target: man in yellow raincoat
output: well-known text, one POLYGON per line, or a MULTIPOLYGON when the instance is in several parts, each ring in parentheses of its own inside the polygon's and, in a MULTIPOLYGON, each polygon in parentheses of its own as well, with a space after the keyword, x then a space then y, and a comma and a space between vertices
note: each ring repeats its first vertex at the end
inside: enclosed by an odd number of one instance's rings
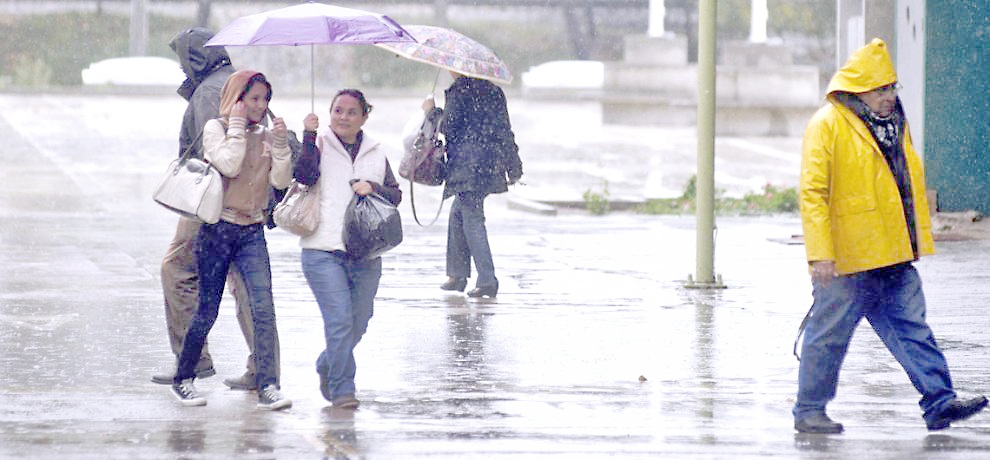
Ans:
POLYGON ((825 405, 834 398, 841 364, 856 326, 864 316, 905 371, 922 396, 920 403, 928 430, 943 429, 982 410, 987 404, 986 397, 956 398, 946 361, 925 319, 925 302, 921 282, 912 262, 934 252, 923 167, 912 146, 904 113, 897 96, 898 83, 888 49, 884 41, 877 39, 856 51, 832 78, 827 89, 828 103, 813 116, 804 134, 799 195, 807 255, 812 278, 814 303, 805 327, 799 373, 799 388, 793 412, 797 432, 840 433, 844 427, 826 416, 825 405))

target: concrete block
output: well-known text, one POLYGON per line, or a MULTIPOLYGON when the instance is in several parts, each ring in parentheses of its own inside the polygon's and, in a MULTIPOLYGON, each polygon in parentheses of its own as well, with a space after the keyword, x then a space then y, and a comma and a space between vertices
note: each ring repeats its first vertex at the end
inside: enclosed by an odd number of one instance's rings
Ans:
MULTIPOLYGON (((719 66, 716 70, 716 85, 717 97, 720 102, 741 105, 763 105, 802 106, 818 104, 821 100, 818 70, 810 66, 792 66, 775 69, 761 69, 753 67, 719 66)), ((646 65, 621 62, 607 62, 605 66, 603 92, 608 93, 641 93, 695 100, 697 91, 697 69, 696 65, 668 66, 646 65)))
MULTIPOLYGON (((717 104, 716 111, 716 134, 728 136, 802 136, 808 121, 819 107, 818 105, 801 105, 785 106, 773 105, 769 103, 761 105, 717 104)), ((608 95, 602 99, 602 118, 605 123, 639 126, 687 127, 695 126, 697 117, 696 102, 682 99, 676 99, 645 95, 608 95)))
POLYGON ((662 37, 651 37, 644 35, 633 35, 625 37, 623 58, 625 62, 633 64, 660 65, 687 65, 687 37, 669 34, 662 37))
POLYGON ((696 66, 687 64, 674 66, 654 65, 648 65, 640 63, 614 62, 607 62, 605 68, 603 88, 605 92, 646 91, 656 94, 663 94, 687 96, 693 98, 697 90, 697 73, 696 66))
POLYGON ((809 66, 786 66, 772 69, 755 67, 719 66, 716 70, 716 95, 720 103, 730 103, 738 105, 777 105, 786 107, 816 105, 821 101, 819 82, 819 74, 816 68, 809 66))
POLYGON ((776 68, 793 65, 793 56, 790 48, 778 43, 754 43, 743 41, 735 41, 721 44, 721 64, 736 66, 768 68, 776 68))

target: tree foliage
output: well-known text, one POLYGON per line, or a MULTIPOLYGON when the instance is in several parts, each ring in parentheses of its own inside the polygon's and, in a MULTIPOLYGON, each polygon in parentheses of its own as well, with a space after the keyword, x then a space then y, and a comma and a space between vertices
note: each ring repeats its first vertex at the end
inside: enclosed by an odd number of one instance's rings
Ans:
MULTIPOLYGON (((0 80, 23 86, 72 85, 81 84, 81 71, 91 63, 108 58, 128 56, 129 18, 125 16, 82 12, 68 12, 59 14, 23 15, 0 18, 0 52, 0 80)), ((176 58, 167 44, 177 32, 191 26, 188 20, 165 19, 153 16, 149 20, 149 55, 176 58)))

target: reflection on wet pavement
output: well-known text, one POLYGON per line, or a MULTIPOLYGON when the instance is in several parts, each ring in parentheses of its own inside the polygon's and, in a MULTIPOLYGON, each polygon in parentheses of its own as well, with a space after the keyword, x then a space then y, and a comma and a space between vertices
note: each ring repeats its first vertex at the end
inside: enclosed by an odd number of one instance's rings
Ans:
MULTIPOLYGON (((794 435, 790 413, 798 371, 790 346, 811 300, 802 246, 775 242, 802 232, 796 216, 718 218, 715 267, 728 289, 711 291, 682 288, 694 265, 694 217, 613 213, 599 218, 568 209, 550 217, 509 209, 506 195, 488 199, 489 233, 502 286, 496 299, 470 299, 438 289, 444 278, 445 220, 427 228, 416 226, 404 202, 405 242, 383 258, 384 274, 369 331, 357 349, 359 410, 331 409, 319 394, 314 362, 323 342, 322 321, 300 271, 298 239, 280 230, 268 231, 282 356, 282 390, 295 404, 280 414, 257 411, 254 393, 228 390, 221 380, 242 374, 246 350, 228 297, 209 340, 218 375, 196 382, 209 404, 198 408, 179 407, 163 386, 149 383, 149 376, 170 364, 158 273, 176 219, 147 198, 171 149, 183 107, 177 97, 0 96, 4 170, 0 172, 0 363, 0 457, 65 458, 551 458, 919 458, 984 459, 990 446, 990 417, 981 414, 942 434, 925 431, 913 386, 865 324, 856 334, 830 414, 847 426, 843 436, 794 435), (81 138, 49 136, 42 120, 91 130, 81 138), (139 110, 150 118, 121 119, 112 130, 97 127, 99 121, 139 110)), ((929 318, 962 394, 985 392, 990 373, 983 362, 990 339, 986 330, 990 242, 970 241, 939 244, 940 254, 919 263, 929 303, 929 318)), ((592 171, 589 148, 570 163, 534 146, 554 145, 553 137, 538 137, 539 122, 564 109, 527 102, 518 140, 532 158, 529 180, 534 188, 587 187, 567 183, 575 176, 539 173, 557 166, 592 171)), ((580 133, 601 149, 616 132, 642 146, 657 132, 605 127, 580 133)), ((411 100, 376 100, 376 115, 396 123, 411 100)), ((435 190, 417 191, 417 207, 436 205, 435 190)), ((684 133, 665 132, 668 146, 690 144, 684 133)), ((582 103, 565 117, 596 117, 582 103)), ((283 101, 286 116, 309 101, 283 101)), ((631 194, 637 178, 615 185, 631 194)), ((650 147, 641 147, 637 159, 654 155, 650 147)), ((631 161, 626 178, 642 174, 631 161)), ((571 155, 583 147, 563 146, 571 155)))

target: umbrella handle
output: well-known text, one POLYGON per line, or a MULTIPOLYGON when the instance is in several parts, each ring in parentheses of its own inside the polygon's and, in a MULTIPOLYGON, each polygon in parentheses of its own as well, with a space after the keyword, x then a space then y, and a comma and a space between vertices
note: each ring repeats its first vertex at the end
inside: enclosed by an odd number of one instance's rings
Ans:
POLYGON ((315 82, 314 45, 312 44, 310 45, 311 55, 311 113, 315 113, 315 82))
POLYGON ((435 101, 436 99, 436 89, 438 85, 443 71, 442 69, 438 69, 431 92, 431 94, 434 98, 435 101))

